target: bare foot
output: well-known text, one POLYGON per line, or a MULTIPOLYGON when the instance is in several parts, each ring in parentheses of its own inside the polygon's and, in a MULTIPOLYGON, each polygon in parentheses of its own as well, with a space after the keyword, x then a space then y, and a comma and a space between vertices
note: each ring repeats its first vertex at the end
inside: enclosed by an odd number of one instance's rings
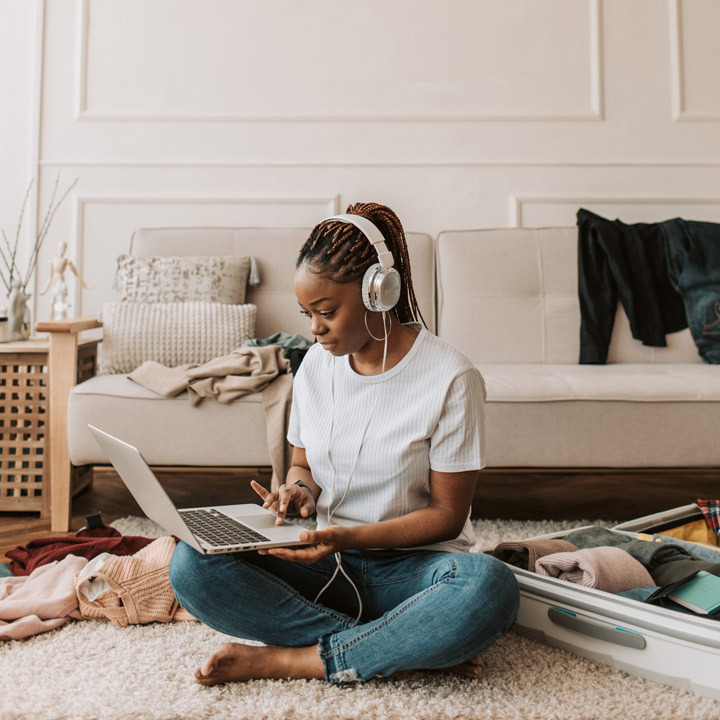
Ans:
POLYGON ((195 681, 205 686, 256 679, 324 678, 324 667, 315 647, 301 648, 287 648, 275 646, 253 646, 236 643, 225 643, 194 673, 195 681))
POLYGON ((479 654, 464 663, 442 669, 444 672, 448 672, 473 679, 479 679, 483 676, 482 658, 479 654))

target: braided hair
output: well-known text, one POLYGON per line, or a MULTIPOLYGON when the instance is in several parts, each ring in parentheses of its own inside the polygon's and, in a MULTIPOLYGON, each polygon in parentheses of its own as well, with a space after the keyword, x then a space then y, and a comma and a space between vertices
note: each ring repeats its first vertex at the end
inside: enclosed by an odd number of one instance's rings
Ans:
MULTIPOLYGON (((378 261, 377 251, 357 226, 337 220, 326 220, 315 226, 301 249, 295 267, 305 264, 314 272, 327 274, 336 283, 361 282, 366 270, 378 261)), ((346 213, 365 217, 378 227, 394 260, 394 266, 401 276, 402 285, 400 299, 393 310, 401 324, 418 320, 426 325, 418 306, 413 286, 407 243, 402 225, 396 214, 389 207, 375 203, 358 203, 348 206, 346 213)))

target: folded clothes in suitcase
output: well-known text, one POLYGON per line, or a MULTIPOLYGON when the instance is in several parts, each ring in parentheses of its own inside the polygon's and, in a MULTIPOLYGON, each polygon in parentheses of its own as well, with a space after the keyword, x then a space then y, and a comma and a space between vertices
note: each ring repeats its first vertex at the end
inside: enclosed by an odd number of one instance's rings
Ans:
MULTIPOLYGON (((574 582, 545 575, 508 563, 519 583, 521 599, 515 631, 549 644, 645 678, 720 700, 720 618, 701 615, 661 606, 577 583, 588 582, 587 578, 574 582)), ((696 503, 619 524, 611 529, 623 542, 628 538, 663 544, 663 550, 674 551, 668 546, 681 547, 698 560, 720 563, 720 548, 662 534, 667 528, 685 525, 702 519, 703 515, 696 503)), ((541 536, 532 540, 556 541, 578 531, 573 530, 541 536)), ((592 577, 592 585, 599 579, 592 577)))

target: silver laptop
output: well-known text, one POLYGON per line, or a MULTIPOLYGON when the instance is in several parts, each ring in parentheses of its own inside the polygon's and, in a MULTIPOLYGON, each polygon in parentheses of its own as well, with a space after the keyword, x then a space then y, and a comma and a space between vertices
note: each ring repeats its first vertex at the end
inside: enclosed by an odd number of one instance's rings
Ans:
POLYGON ((251 503, 221 506, 177 509, 137 448, 93 426, 87 425, 147 517, 203 554, 216 554, 240 552, 264 548, 308 545, 298 538, 304 527, 285 521, 280 525, 276 524, 276 515, 270 510, 251 503))

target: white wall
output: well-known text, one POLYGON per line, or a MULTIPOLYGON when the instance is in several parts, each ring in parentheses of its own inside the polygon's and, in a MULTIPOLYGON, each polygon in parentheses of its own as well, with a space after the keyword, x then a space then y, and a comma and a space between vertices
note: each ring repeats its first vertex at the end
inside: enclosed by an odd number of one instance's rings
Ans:
MULTIPOLYGON (((37 173, 37 125, 39 96, 36 77, 38 73, 36 40, 38 16, 36 4, 24 0, 0 0, 0 229, 4 231, 13 248, 18 234, 18 221, 29 184, 37 173)), ((19 239, 17 261, 24 277, 28 267, 29 255, 34 231, 35 205, 36 194, 33 190, 29 195, 19 239)), ((6 296, 5 288, 0 281, 0 306, 4 307, 6 296)), ((4 278, 8 278, 7 269, 2 265, 4 278)), ((5 251, 5 243, 0 234, 0 242, 5 251)))
MULTIPOLYGON (((39 268, 38 284, 47 283, 47 264, 62 239, 93 289, 74 298, 76 314, 91 314, 110 298, 114 259, 127 249, 130 233, 138 226, 192 224, 225 225, 309 225, 357 200, 373 200, 392 205, 408 229, 436 233, 442 229, 520 225, 572 225, 579 206, 631 222, 675 216, 720 221, 720 2, 709 0, 0 0, 0 33, 11 37, 1 56, 19 75, 0 75, 3 114, 11 97, 11 163, 0 166, 0 184, 18 205, 30 168, 40 177, 40 208, 44 208, 59 170, 63 185, 80 178, 71 198, 58 213, 39 268), (32 132, 32 94, 41 89, 40 130, 32 132), (42 75, 33 73, 35 48, 44 54, 42 75), (7 29, 8 15, 18 27, 17 37, 7 29)), ((37 303, 37 317, 49 316, 49 297, 37 303)), ((16 222, 3 202, 0 227, 16 222)))

